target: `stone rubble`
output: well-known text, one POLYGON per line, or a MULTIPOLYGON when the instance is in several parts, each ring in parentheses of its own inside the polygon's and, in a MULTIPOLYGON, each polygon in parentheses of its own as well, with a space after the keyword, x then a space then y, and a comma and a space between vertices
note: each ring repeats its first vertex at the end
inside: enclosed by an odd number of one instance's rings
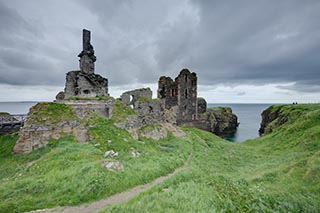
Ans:
POLYGON ((140 152, 139 152, 133 148, 131 148, 131 155, 134 157, 139 157, 141 155, 140 152))
POLYGON ((113 150, 108 150, 110 151, 106 151, 103 156, 104 158, 108 158, 109 157, 113 158, 118 156, 118 152, 116 152, 113 150))
POLYGON ((102 162, 104 163, 100 164, 108 170, 111 171, 120 171, 124 169, 123 165, 118 161, 110 161, 106 162, 102 162))

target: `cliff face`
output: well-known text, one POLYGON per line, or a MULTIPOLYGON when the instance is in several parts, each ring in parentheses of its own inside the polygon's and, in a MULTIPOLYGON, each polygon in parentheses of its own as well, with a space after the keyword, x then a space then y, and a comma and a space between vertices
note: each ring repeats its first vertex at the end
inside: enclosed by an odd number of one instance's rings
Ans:
POLYGON ((262 120, 261 122, 259 131, 260 135, 270 133, 275 130, 275 129, 288 121, 288 115, 286 112, 285 114, 283 108, 284 110, 285 105, 274 105, 276 106, 272 106, 263 111, 261 115, 262 116, 262 120))
POLYGON ((39 103, 31 108, 24 126, 21 129, 19 133, 19 138, 14 148, 14 152, 19 153, 29 153, 36 149, 46 146, 50 140, 58 139, 68 135, 74 135, 78 142, 87 142, 89 138, 88 131, 88 126, 86 125, 87 117, 94 113, 102 117, 108 118, 111 117, 113 107, 112 106, 114 102, 112 98, 105 100, 83 100, 65 101, 62 103, 39 103))
POLYGON ((53 139, 57 139, 72 133, 81 126, 79 120, 72 111, 71 107, 65 105, 54 103, 39 103, 31 108, 24 126, 21 129, 19 133, 19 139, 16 144, 14 148, 14 153, 29 153, 36 149, 46 146, 49 141, 53 139))
POLYGON ((238 125, 239 125, 237 116, 233 113, 231 108, 227 107, 218 107, 214 108, 208 108, 206 112, 198 115, 200 116, 197 121, 193 121, 184 125, 190 127, 195 127, 203 130, 211 132, 221 137, 229 136, 234 134, 236 131, 238 125))

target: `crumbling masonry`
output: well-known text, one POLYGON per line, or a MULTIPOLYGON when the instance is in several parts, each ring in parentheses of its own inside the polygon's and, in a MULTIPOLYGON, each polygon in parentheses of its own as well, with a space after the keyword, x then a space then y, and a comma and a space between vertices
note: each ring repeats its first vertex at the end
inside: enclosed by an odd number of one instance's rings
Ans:
POLYGON ((169 77, 161 76, 158 82, 158 98, 162 100, 166 109, 170 109, 174 106, 178 106, 177 123, 179 125, 187 122, 191 122, 198 119, 198 111, 197 88, 197 77, 196 73, 192 73, 187 69, 183 69, 180 73, 175 79, 175 82, 169 77))
MULTIPOLYGON (((152 138, 156 140, 167 137, 167 130, 171 132, 176 136, 181 136, 185 134, 175 125, 194 127, 215 133, 220 136, 224 136, 235 131, 238 124, 236 115, 232 113, 231 108, 225 108, 207 109, 207 104, 205 100, 201 98, 197 98, 197 77, 196 73, 192 73, 187 69, 183 69, 173 81, 170 77, 161 76, 158 82, 158 89, 157 93, 158 99, 152 99, 152 92, 149 88, 145 88, 129 91, 122 94, 120 98, 121 101, 133 107, 136 113, 127 117, 125 121, 118 123, 114 123, 117 127, 125 129, 130 132, 133 138, 137 140, 141 137, 152 138)), ((70 106, 73 111, 68 114, 73 114, 70 120, 50 120, 50 114, 37 112, 44 110, 48 110, 50 103, 40 103, 31 109, 27 120, 19 133, 19 139, 14 148, 14 152, 19 153, 28 153, 34 150, 47 145, 50 140, 60 138, 67 135, 72 134, 76 137, 79 142, 86 142, 91 139, 88 133, 90 126, 80 121, 93 113, 105 118, 112 118, 114 106, 118 100, 108 97, 108 79, 94 73, 96 57, 94 54, 94 49, 90 42, 90 31, 83 29, 83 49, 79 55, 80 59, 80 70, 67 72, 64 92, 60 92, 56 97, 56 101, 70 106)))
POLYGON ((80 71, 71 71, 67 73, 66 77, 66 81, 65 88, 64 92, 60 92, 56 97, 57 100, 69 99, 73 97, 88 98, 93 98, 99 96, 109 96, 108 91, 108 79, 105 78, 99 75, 94 73, 95 70, 94 63, 96 60, 96 56, 94 55, 94 51, 93 47, 90 42, 91 37, 90 36, 90 31, 83 29, 83 49, 79 55, 80 59, 80 71))

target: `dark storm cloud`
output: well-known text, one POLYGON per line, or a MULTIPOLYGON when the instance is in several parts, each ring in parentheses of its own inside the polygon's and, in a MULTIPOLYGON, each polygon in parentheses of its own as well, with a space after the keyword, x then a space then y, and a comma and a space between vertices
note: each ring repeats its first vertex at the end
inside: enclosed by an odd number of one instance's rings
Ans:
POLYGON ((81 28, 89 28, 92 32, 92 41, 98 59, 96 66, 97 73, 107 76, 111 85, 116 86, 137 83, 156 83, 160 75, 176 76, 183 67, 187 67, 198 74, 200 84, 210 85, 223 84, 235 85, 242 84, 262 84, 296 82, 296 84, 285 89, 307 92, 318 91, 319 82, 313 79, 320 79, 320 3, 316 0, 285 0, 281 1, 259 0, 228 1, 216 0, 175 0, 153 1, 146 0, 68 1, 64 7, 60 7, 62 1, 58 0, 45 4, 35 0, 28 1, 32 9, 24 8, 20 0, 14 0, 3 3, 0 2, 0 69, 1 74, 0 83, 21 84, 34 84, 45 83, 62 86, 64 79, 64 73, 72 69, 77 69, 77 55, 81 47, 81 28), (59 14, 50 12, 50 8, 59 8, 59 14), (33 13, 36 8, 46 13, 33 13))
POLYGON ((59 59, 64 53, 60 48, 58 54, 55 45, 50 46, 51 45, 50 41, 46 40, 46 29, 42 26, 35 22, 28 20, 21 16, 13 6, 7 6, 4 2, 0 1, 0 79, 0 83, 16 85, 55 85, 63 82, 64 71, 60 68, 61 62, 59 59))
MULTIPOLYGON (((318 1, 230 1, 193 1, 198 5, 200 20, 195 30, 195 33, 189 35, 193 37, 187 39, 194 41, 187 44, 198 43, 188 48, 192 51, 187 53, 182 63, 192 68, 199 73, 202 78, 200 82, 207 84, 226 82, 237 83, 252 83, 256 84, 295 81, 307 80, 316 78, 320 78, 320 62, 319 58, 320 52, 320 25, 318 21, 320 18, 320 5, 318 1)), ((166 48, 178 48, 178 46, 173 46, 169 43, 166 48)), ((168 50, 164 49, 161 51, 165 52, 168 50)))

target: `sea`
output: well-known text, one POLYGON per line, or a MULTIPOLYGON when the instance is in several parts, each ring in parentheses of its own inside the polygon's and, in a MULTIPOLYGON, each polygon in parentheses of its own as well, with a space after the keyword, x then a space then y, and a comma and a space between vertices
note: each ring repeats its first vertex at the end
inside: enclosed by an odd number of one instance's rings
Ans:
POLYGON ((208 107, 215 107, 220 106, 227 107, 231 107, 232 111, 236 114, 238 118, 238 122, 240 123, 235 134, 236 135, 234 135, 230 137, 226 137, 225 139, 232 142, 241 142, 245 141, 249 139, 253 139, 259 137, 259 131, 261 120, 261 114, 263 110, 274 104, 230 104, 222 103, 220 104, 208 104, 208 107))
MULTIPOLYGON (((231 107, 233 112, 237 115, 238 121, 240 124, 234 136, 225 138, 227 140, 233 142, 241 142, 259 137, 259 133, 258 131, 260 127, 261 115, 262 111, 268 107, 273 104, 228 104, 224 103, 218 104, 208 104, 208 107, 213 107, 220 106, 231 107)), ((30 107, 34 106, 38 102, 0 102, 0 112, 7 112, 11 114, 27 114, 30 107)))

